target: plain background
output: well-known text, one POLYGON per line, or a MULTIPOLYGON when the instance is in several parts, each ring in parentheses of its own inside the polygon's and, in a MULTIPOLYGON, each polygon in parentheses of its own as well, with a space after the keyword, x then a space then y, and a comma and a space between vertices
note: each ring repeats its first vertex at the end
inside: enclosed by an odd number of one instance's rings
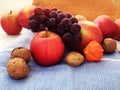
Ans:
POLYGON ((4 13, 8 13, 10 10, 17 11, 18 11, 22 8, 28 5, 32 4, 33 0, 0 0, 0 16, 4 14, 4 13))

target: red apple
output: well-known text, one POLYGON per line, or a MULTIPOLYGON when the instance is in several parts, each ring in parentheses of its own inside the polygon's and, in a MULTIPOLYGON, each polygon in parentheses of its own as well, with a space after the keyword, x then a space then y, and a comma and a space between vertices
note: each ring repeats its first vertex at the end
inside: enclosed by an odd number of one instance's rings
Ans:
POLYGON ((15 35, 20 33, 22 29, 21 25, 19 23, 18 18, 18 14, 19 13, 10 11, 10 13, 4 14, 1 18, 1 25, 4 31, 9 35, 15 35))
POLYGON ((99 27, 101 30, 103 34, 104 39, 105 38, 109 38, 107 37, 111 38, 115 38, 119 30, 119 28, 118 27, 110 17, 106 15, 102 15, 98 16, 98 17, 94 19, 94 23, 96 23, 99 27))
POLYGON ((19 13, 18 17, 20 25, 25 28, 29 28, 29 18, 33 13, 34 15, 34 9, 37 7, 33 5, 29 5, 31 6, 27 6, 23 8, 19 11, 19 13))
POLYGON ((116 18, 114 22, 118 25, 119 29, 118 33, 115 39, 119 41, 120 41, 120 18, 117 18, 117 20, 116 18))
POLYGON ((1 24, 1 16, 0 18, 0 26, 1 24))
POLYGON ((63 42, 60 36, 55 33, 54 33, 50 31, 39 31, 41 32, 37 32, 35 36, 33 38, 30 44, 30 48, 33 58, 37 64, 44 66, 49 66, 54 65, 60 62, 64 53, 65 49, 65 47, 63 42))
POLYGON ((77 45, 77 50, 82 51, 83 51, 83 50, 89 42, 94 40, 99 42, 100 44, 102 42, 103 38, 102 32, 101 31, 97 25, 92 22, 87 20, 82 20, 84 21, 79 21, 79 23, 81 27, 81 34, 82 38, 81 42, 77 45))

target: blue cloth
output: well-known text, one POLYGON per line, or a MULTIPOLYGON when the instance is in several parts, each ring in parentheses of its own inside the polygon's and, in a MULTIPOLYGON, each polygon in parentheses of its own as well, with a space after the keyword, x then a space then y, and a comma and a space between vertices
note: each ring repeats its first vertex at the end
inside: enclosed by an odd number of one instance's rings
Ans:
POLYGON ((20 36, 7 47, 2 51, 0 51, 0 90, 120 90, 120 60, 119 62, 120 57, 120 53, 117 51, 113 54, 108 55, 104 55, 101 62, 93 62, 91 63, 86 61, 81 65, 77 67, 73 67, 69 66, 63 62, 62 62, 59 64, 53 66, 47 67, 43 67, 38 65, 33 61, 35 60, 31 60, 29 64, 30 71, 27 77, 23 79, 19 80, 15 80, 11 78, 8 74, 6 70, 6 64, 10 58, 10 54, 13 49, 14 48, 20 46, 24 46, 28 48, 29 48, 30 42, 32 38, 35 35, 29 30, 28 30, 20 36))

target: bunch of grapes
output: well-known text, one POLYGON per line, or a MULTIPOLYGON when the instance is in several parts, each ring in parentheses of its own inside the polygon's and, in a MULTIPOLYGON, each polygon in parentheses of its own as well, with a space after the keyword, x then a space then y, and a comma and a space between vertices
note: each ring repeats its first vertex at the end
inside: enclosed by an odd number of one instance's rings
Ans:
POLYGON ((46 29, 51 30, 51 31, 56 33, 61 36, 61 37, 63 40, 65 44, 69 45, 74 44, 74 45, 79 43, 81 40, 81 36, 80 32, 81 28, 79 24, 78 25, 78 20, 70 14, 68 13, 64 13, 58 9, 56 8, 49 9, 47 8, 41 9, 43 8, 38 7, 34 10, 34 14, 30 16, 30 20, 29 23, 30 29, 34 32, 36 32, 41 31, 46 29))

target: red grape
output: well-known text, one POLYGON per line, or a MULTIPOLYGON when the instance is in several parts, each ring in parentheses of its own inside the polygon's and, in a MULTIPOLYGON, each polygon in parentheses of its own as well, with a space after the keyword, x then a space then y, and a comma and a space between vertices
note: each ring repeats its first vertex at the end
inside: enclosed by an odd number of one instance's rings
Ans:
POLYGON ((38 21, 40 22, 38 23, 45 23, 47 21, 47 17, 44 15, 39 15, 38 21))
POLYGON ((34 13, 37 14, 42 14, 43 12, 42 8, 38 7, 37 6, 34 10, 34 13))
POLYGON ((44 16, 45 14, 48 18, 49 16, 49 14, 50 10, 46 8, 44 9, 43 10, 44 16))
POLYGON ((61 23, 60 23, 65 30, 69 30, 71 26, 71 22, 70 22, 69 18, 66 18, 62 19, 61 23))
POLYGON ((60 12, 57 16, 57 18, 59 22, 64 18, 65 18, 65 14, 61 13, 60 12))
POLYGON ((81 40, 82 38, 80 34, 75 34, 77 35, 73 35, 73 39, 72 42, 73 40, 72 44, 74 45, 78 44, 81 40))
POLYGON ((78 23, 73 23, 71 26, 71 32, 74 34, 80 34, 81 27, 80 26, 78 23))
POLYGON ((72 41, 72 37, 73 38, 71 33, 68 32, 66 33, 62 36, 63 41, 68 44, 69 43, 73 42, 72 41))
POLYGON ((47 22, 47 26, 48 28, 55 27, 57 26, 57 22, 56 18, 50 18, 47 22))
POLYGON ((66 18, 68 18, 72 17, 72 15, 68 13, 65 14, 66 18))
POLYGON ((74 23, 78 23, 78 20, 74 17, 70 17, 70 22, 71 20, 72 24, 74 23))
POLYGON ((56 18, 58 13, 56 11, 52 11, 49 13, 49 17, 52 18, 56 18))

